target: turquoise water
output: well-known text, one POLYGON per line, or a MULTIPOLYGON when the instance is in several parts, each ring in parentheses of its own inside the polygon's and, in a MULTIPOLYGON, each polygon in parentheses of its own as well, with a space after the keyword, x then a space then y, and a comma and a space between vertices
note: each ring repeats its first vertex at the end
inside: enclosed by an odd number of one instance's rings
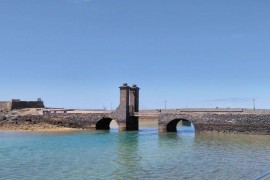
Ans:
POLYGON ((119 132, 115 129, 108 131, 91 131, 52 133, 44 133, 0 132, 0 180, 13 179, 227 179, 253 179, 270 170, 270 136, 233 135, 215 134, 194 134, 192 127, 186 127, 175 133, 160 133, 154 128, 143 128, 138 132, 119 132))

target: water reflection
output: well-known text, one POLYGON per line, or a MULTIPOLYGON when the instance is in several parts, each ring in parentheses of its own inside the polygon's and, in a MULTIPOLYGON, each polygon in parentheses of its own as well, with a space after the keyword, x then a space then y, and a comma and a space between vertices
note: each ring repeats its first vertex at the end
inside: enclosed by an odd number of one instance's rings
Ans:
POLYGON ((118 166, 113 173, 113 179, 129 179, 140 176, 139 175, 139 171, 143 170, 142 169, 140 165, 141 157, 139 153, 138 152, 138 142, 139 132, 135 131, 133 132, 118 132, 118 138, 116 143, 117 149, 115 159, 116 165, 118 166))
POLYGON ((270 145, 270 136, 253 135, 235 134, 229 134, 205 133, 199 133, 201 134, 196 134, 195 142, 200 143, 204 142, 203 143, 207 142, 213 144, 219 144, 223 146, 240 146, 238 147, 245 146, 250 146, 269 147, 270 145))
POLYGON ((114 120, 112 120, 110 124, 110 129, 113 130, 117 130, 118 128, 118 123, 114 120))
POLYGON ((267 164, 269 165, 270 158, 266 152, 270 150, 270 136, 243 135, 231 134, 196 134, 194 146, 195 148, 200 154, 196 152, 194 153, 194 157, 200 161, 198 162, 203 162, 206 164, 210 164, 216 168, 211 168, 215 172, 213 175, 214 178, 218 174, 223 177, 227 176, 229 180, 230 179, 236 179, 236 177, 243 179, 247 179, 249 176, 254 178, 262 173, 263 173, 262 169, 268 169, 267 164), (260 164, 255 157, 264 157, 263 160, 261 158, 260 164), (247 169, 251 169, 253 170, 247 173, 247 169))
POLYGON ((177 125, 177 131, 183 133, 188 133, 193 134, 195 133, 195 129, 193 124, 190 122, 185 120, 181 120, 177 125))
POLYGON ((191 131, 182 131, 181 128, 191 128, 193 127, 180 127, 179 132, 169 133, 159 133, 156 128, 150 127, 141 127, 139 132, 119 132, 116 128, 109 131, 87 131, 75 133, 57 134, 50 135, 45 133, 41 135, 33 133, 23 135, 14 133, 0 133, 0 178, 7 179, 41 179, 45 177, 49 179, 254 179, 269 170, 270 164, 270 136, 235 135, 231 134, 196 134, 191 131))

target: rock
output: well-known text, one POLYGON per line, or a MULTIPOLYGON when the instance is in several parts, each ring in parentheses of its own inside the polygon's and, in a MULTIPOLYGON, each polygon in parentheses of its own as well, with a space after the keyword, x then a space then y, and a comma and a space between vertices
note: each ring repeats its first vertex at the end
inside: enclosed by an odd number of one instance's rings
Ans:
POLYGON ((18 120, 18 116, 11 116, 10 119, 11 121, 15 121, 18 120))
POLYGON ((27 118, 26 121, 28 122, 32 122, 32 119, 31 118, 27 118))
POLYGON ((2 116, 4 115, 0 116, 0 121, 6 120, 7 119, 6 116, 2 116))

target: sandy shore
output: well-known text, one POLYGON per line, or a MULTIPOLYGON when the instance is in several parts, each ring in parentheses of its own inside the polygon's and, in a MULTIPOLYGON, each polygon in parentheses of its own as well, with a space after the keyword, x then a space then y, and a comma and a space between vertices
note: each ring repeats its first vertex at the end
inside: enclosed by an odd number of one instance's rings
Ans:
POLYGON ((32 125, 26 124, 14 125, 10 124, 6 124, 1 126, 0 127, 0 131, 29 131, 46 132, 57 132, 70 131, 74 131, 83 130, 81 129, 72 128, 60 127, 49 124, 38 124, 32 125))

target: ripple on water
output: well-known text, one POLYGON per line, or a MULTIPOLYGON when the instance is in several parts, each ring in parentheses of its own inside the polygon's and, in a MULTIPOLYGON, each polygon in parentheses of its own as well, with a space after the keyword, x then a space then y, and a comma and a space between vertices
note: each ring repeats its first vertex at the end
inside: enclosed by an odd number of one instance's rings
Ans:
POLYGON ((147 178, 154 179, 253 179, 270 170, 270 136, 235 135, 215 134, 194 134, 193 129, 186 129, 177 133, 158 133, 157 129, 145 128, 137 132, 119 132, 115 129, 108 131, 88 131, 79 132, 54 134, 46 133, 20 133, 0 132, 0 179, 94 179, 98 178, 103 179, 143 179, 147 178))

